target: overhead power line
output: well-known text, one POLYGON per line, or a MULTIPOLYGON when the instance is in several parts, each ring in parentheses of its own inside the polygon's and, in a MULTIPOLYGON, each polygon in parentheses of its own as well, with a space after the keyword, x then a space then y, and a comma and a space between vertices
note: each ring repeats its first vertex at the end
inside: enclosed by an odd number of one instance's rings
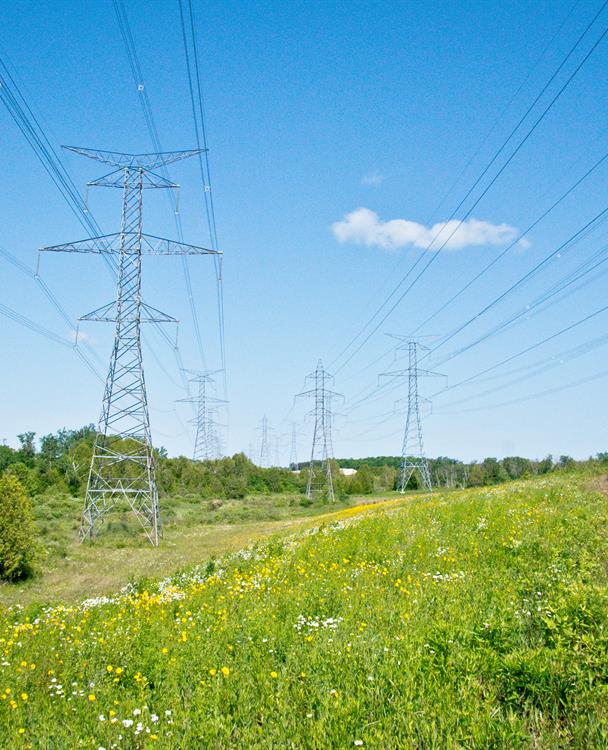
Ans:
MULTIPOLYGON (((52 144, 39 120, 28 103, 6 61, 0 57, 0 98, 20 131, 74 215, 91 238, 101 236, 103 232, 91 212, 82 199, 76 186, 56 149, 52 144)), ((158 323, 152 323, 162 339, 169 347, 175 359, 181 379, 183 389, 190 395, 189 384, 183 373, 183 361, 177 344, 158 323)), ((112 278, 115 282, 117 274, 117 264, 115 259, 109 252, 100 254, 112 278)), ((148 343, 147 338, 143 337, 144 343, 148 343)))
MULTIPOLYGON (((535 131, 608 33, 607 26, 537 118, 489 182, 465 212, 462 218, 458 219, 453 229, 440 245, 434 249, 430 257, 407 287, 400 294, 371 330, 342 364, 336 369, 337 373, 348 364, 393 312, 421 277, 435 261, 440 253, 506 169, 535 131)), ((566 55, 545 85, 500 147, 492 157, 463 198, 453 211, 442 228, 420 254, 418 258, 379 307, 370 319, 333 361, 332 365, 340 360, 354 343, 382 312, 425 256, 452 221, 511 140, 567 62, 589 32, 608 4, 606 0, 566 55)))
MULTIPOLYGON (((593 230, 608 218, 608 207, 599 212, 590 220, 556 248, 547 253, 532 269, 522 275, 505 290, 495 297, 478 312, 461 324, 449 334, 444 337, 425 354, 421 357, 421 361, 433 355, 438 349, 481 317, 530 279, 546 268, 550 260, 557 257, 568 248, 569 249, 586 237, 593 230)), ((508 320, 489 333, 481 337, 474 343, 444 357, 439 364, 452 360, 457 356, 489 338, 504 329, 514 319, 512 315, 508 320)), ((349 408, 349 413, 358 408, 364 403, 375 399, 394 389, 394 384, 389 381, 383 386, 384 394, 378 394, 378 388, 371 390, 367 395, 363 395, 352 403, 349 408)), ((563 283, 565 287, 570 282, 567 276, 563 283)))
MULTIPOLYGON (((188 0, 188 25, 186 21, 183 0, 178 0, 179 6, 182 37, 188 80, 188 85, 197 147, 202 150, 198 159, 205 211, 210 235, 211 249, 218 249, 217 229, 210 169, 205 116, 197 40, 196 24, 192 0, 188 0)), ((220 353, 223 382, 224 398, 228 398, 225 341, 223 255, 215 259, 217 308, 219 327, 220 353)))
POLYGON ((433 398, 446 392, 462 386, 522 356, 536 349, 554 339, 578 327, 608 310, 608 304, 576 321, 562 328, 556 332, 526 347, 494 364, 480 371, 444 388, 431 396, 433 398))
MULTIPOLYGON (((153 113, 136 47, 123 0, 113 0, 115 12, 132 76, 135 85, 138 93, 138 97, 154 150, 158 153, 162 153, 163 149, 153 113)), ((191 275, 187 257, 182 255, 181 261, 191 315, 199 354, 203 368, 207 369, 206 358, 203 343, 200 323, 195 301, 191 275)), ((179 239, 183 242, 183 229, 176 196, 171 192, 167 197, 171 206, 179 239)), ((160 172, 166 180, 170 179, 169 172, 166 166, 162 164, 160 172)))
POLYGON ((453 411, 441 411, 440 414, 445 415, 456 415, 465 413, 482 412, 494 409, 518 405, 529 401, 538 399, 584 385, 594 381, 608 377, 608 370, 603 370, 594 374, 548 389, 544 389, 537 392, 501 402, 483 406, 453 411))

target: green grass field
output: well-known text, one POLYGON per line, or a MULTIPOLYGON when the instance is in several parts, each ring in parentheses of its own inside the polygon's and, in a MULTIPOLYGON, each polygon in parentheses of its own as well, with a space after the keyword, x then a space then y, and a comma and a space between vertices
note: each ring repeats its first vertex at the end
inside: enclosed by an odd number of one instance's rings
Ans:
POLYGON ((313 525, 320 516, 365 502, 378 501, 380 497, 353 498, 330 505, 321 501, 312 502, 293 495, 257 495, 243 499, 203 501, 196 497, 168 497, 161 500, 164 535, 160 548, 154 549, 147 543, 141 530, 127 512, 113 513, 100 536, 91 543, 80 544, 77 536, 83 499, 64 495, 49 494, 35 499, 33 503, 34 516, 41 542, 34 577, 18 585, 0 584, 0 605, 29 604, 71 603, 88 597, 112 593, 129 583, 144 578, 164 577, 183 567, 239 549, 257 540, 313 525))
POLYGON ((382 504, 339 510, 329 518, 311 519, 298 531, 285 527, 282 535, 159 581, 139 584, 112 596, 53 607, 11 608, 0 613, 0 748, 128 748, 381 748, 608 748, 608 501, 597 478, 562 474, 512 485, 390 500, 382 504))

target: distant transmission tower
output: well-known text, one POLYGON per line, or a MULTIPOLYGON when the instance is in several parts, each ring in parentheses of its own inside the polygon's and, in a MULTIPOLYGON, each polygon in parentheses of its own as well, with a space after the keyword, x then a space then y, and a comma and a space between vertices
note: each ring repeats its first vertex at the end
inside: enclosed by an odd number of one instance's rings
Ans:
POLYGON ((143 303, 141 297, 141 254, 163 255, 218 254, 211 250, 142 233, 142 208, 143 190, 150 188, 178 188, 175 184, 150 170, 199 154, 201 150, 194 150, 147 154, 133 154, 67 147, 71 151, 110 165, 116 169, 87 185, 122 188, 121 232, 42 249, 48 251, 118 254, 118 275, 116 300, 84 316, 80 320, 115 322, 115 338, 106 382, 100 419, 91 462, 80 532, 81 539, 93 536, 107 513, 117 506, 126 502, 139 520, 152 544, 157 546, 160 530, 159 504, 142 358, 140 328, 142 322, 177 322, 173 318, 143 303))
POLYGON ((298 458, 297 453, 298 436, 302 434, 297 430, 297 424, 294 420, 291 423, 291 431, 290 452, 289 465, 288 465, 291 470, 298 470, 298 458))
POLYGON ((432 485, 428 462, 424 452, 420 411, 420 401, 429 401, 418 394, 418 377, 443 377, 442 374, 418 368, 418 351, 422 349, 428 351, 428 347, 424 346, 418 340, 391 334, 403 343, 397 349, 408 349, 409 363, 407 369, 382 373, 379 377, 402 377, 407 375, 408 381, 407 412, 405 428, 402 447, 399 483, 399 492, 404 493, 411 476, 417 471, 423 485, 431 492, 432 485))
POLYGON ((306 376, 306 380, 314 384, 312 389, 300 393, 295 397, 310 397, 314 399, 314 407, 308 414, 314 417, 314 427, 311 454, 306 493, 306 497, 311 499, 315 496, 325 496, 330 502, 334 501, 333 479, 331 473, 331 460, 333 456, 333 449, 331 432, 333 415, 331 407, 332 399, 343 398, 341 394, 328 389, 327 385, 333 384, 333 377, 323 367, 322 360, 319 358, 316 370, 312 373, 306 376))
POLYGON ((195 440, 193 454, 193 461, 213 460, 221 457, 221 449, 219 435, 219 426, 216 416, 218 406, 226 403, 227 401, 211 396, 208 391, 208 387, 215 383, 211 373, 195 373, 190 382, 197 384, 197 395, 190 398, 179 399, 178 402, 192 403, 196 404, 196 416, 189 421, 196 426, 195 440))
POLYGON ((280 458, 281 448, 281 443, 282 435, 276 435, 274 441, 274 448, 275 456, 273 465, 276 467, 279 467, 281 462, 280 458))
POLYGON ((270 446, 269 431, 272 429, 268 419, 265 414, 258 428, 261 433, 261 438, 259 460, 259 465, 267 469, 270 465, 270 446))

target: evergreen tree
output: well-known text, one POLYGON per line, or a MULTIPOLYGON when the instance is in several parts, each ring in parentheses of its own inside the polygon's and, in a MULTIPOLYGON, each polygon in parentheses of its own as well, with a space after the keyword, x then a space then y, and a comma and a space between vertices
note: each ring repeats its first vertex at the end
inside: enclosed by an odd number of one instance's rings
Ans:
POLYGON ((29 498, 16 476, 10 474, 6 474, 0 478, 0 579, 11 581, 26 577, 31 573, 35 544, 34 528, 29 498))

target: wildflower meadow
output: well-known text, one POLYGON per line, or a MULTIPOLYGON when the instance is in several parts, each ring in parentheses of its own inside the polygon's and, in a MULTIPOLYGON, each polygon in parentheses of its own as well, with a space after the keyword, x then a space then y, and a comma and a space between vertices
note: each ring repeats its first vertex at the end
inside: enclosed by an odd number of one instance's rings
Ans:
POLYGON ((404 498, 339 512, 335 521, 285 537, 278 537, 158 581, 147 580, 111 595, 64 606, 13 606, 0 612, 0 747, 57 749, 232 748, 608 748, 608 679, 607 498, 587 475, 561 475, 495 487, 404 498))

